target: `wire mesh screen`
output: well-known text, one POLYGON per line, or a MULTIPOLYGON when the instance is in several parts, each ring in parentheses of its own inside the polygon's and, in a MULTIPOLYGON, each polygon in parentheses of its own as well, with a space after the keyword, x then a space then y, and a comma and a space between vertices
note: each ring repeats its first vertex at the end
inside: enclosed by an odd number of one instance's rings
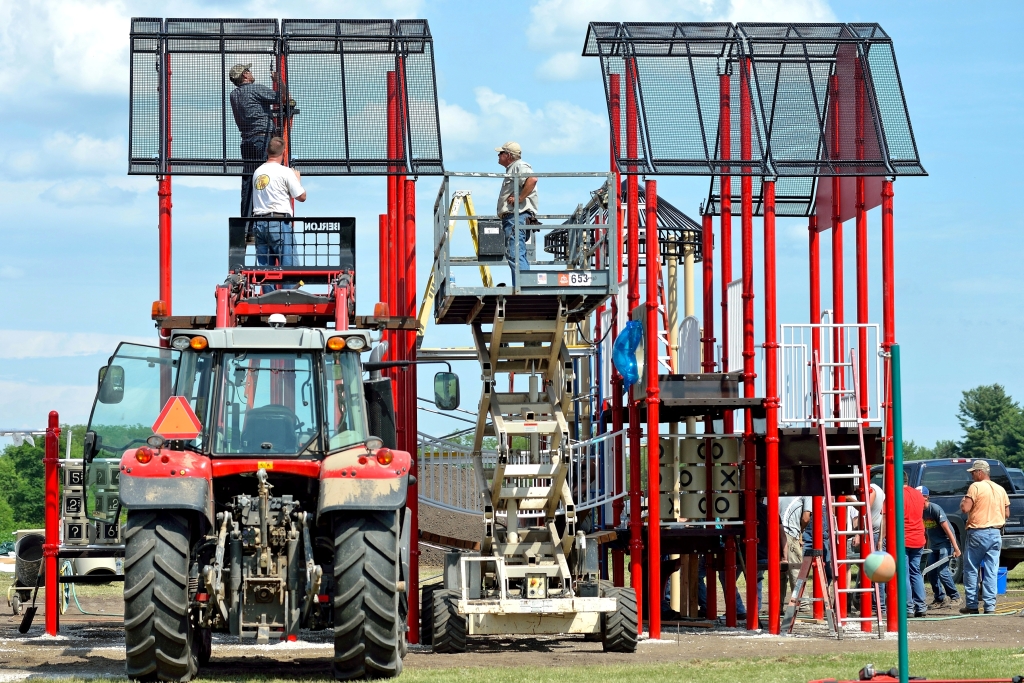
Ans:
MULTIPOLYGON (((818 179, 814 177, 802 177, 784 176, 777 179, 775 197, 776 215, 780 217, 806 217, 815 213, 818 179)), ((721 215, 721 187, 720 176, 712 176, 711 180, 708 200, 705 204, 704 212, 716 216, 721 215)), ((763 216, 763 185, 755 180, 752 184, 753 188, 752 200, 753 216, 763 216)), ((731 184, 731 214, 739 216, 742 209, 739 179, 734 179, 731 184)))
POLYGON ((356 225, 354 217, 297 217, 288 219, 229 218, 229 271, 253 270, 267 266, 308 271, 355 271, 355 239, 356 225))
POLYGON ((264 145, 271 135, 288 134, 290 163, 308 175, 443 174, 432 43, 427 22, 379 20, 302 20, 134 19, 132 25, 130 132, 130 174, 240 175, 252 172, 252 145, 243 145, 242 124, 247 140, 259 139, 264 145), (232 112, 231 97, 237 86, 227 76, 236 63, 248 67, 261 93, 259 101, 262 115, 250 110, 239 125, 232 112), (396 124, 389 129, 389 106, 396 124))
MULTIPOLYGON (((600 58, 609 103, 618 82, 620 139, 616 157, 621 172, 699 175, 715 174, 785 176, 861 175, 924 175, 915 143, 891 40, 877 24, 772 24, 590 23, 583 54, 600 58), (740 87, 747 80, 752 106, 750 162, 740 164, 740 87), (639 142, 635 159, 626 147, 627 91, 631 86, 636 95, 639 142), (730 149, 721 150, 723 75, 727 77, 730 149), (745 61, 749 60, 749 79, 741 78, 745 61)), ((813 203, 811 194, 793 196, 794 212, 813 203)))

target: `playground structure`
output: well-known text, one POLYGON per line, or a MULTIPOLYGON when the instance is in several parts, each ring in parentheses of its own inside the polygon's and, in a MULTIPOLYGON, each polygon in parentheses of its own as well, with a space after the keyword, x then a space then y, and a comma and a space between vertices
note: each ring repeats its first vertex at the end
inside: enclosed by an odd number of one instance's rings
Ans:
MULTIPOLYGON (((726 624, 734 627, 737 557, 745 557, 747 628, 757 628, 757 498, 766 497, 767 519, 778 519, 778 495, 815 495, 815 538, 825 523, 840 536, 850 531, 840 495, 864 496, 867 467, 886 463, 886 543, 895 546, 890 371, 885 355, 894 341, 893 178, 922 174, 890 39, 877 24, 590 24, 583 53, 600 59, 611 129, 611 171, 586 174, 538 173, 539 178, 591 178, 595 186, 577 208, 543 215, 532 243, 553 257, 517 273, 512 287, 496 283, 488 268, 505 268, 501 253, 484 254, 489 216, 458 215, 459 180, 501 176, 445 172, 442 159, 430 32, 425 21, 199 20, 134 19, 132 25, 132 93, 129 173, 159 176, 160 290, 152 311, 166 349, 173 331, 265 326, 271 313, 285 312, 287 325, 379 330, 379 371, 394 384, 394 446, 409 454, 407 599, 408 643, 418 643, 420 624, 418 502, 481 516, 480 553, 451 553, 443 590, 422 591, 435 649, 463 650, 467 635, 518 632, 601 632, 609 650, 635 648, 622 625, 661 636, 662 555, 681 556, 682 577, 672 579, 672 599, 695 618, 696 557, 702 554, 707 576, 707 618, 716 618, 716 572, 724 573, 726 624), (277 126, 288 142, 288 162, 308 175, 385 175, 388 203, 379 225, 382 272, 374 315, 356 315, 354 251, 334 250, 331 265, 304 264, 293 272, 256 267, 245 260, 246 220, 232 222, 231 278, 218 288, 215 316, 174 316, 171 292, 171 177, 177 174, 242 175, 237 132, 227 115, 227 68, 250 61, 257 80, 278 87, 277 126), (418 432, 415 361, 478 360, 484 384, 470 446, 418 432), (780 325, 776 319, 775 216, 808 218, 810 321, 780 325), (434 256, 425 307, 417 316, 415 183, 408 175, 442 177, 434 212, 434 256), (699 175, 712 177, 699 224, 658 197, 656 180, 639 183, 640 175, 699 175), (611 362, 612 344, 628 320, 639 320, 645 329, 644 373, 629 391, 611 362), (867 211, 882 206, 882 326, 869 322, 867 211), (755 349, 753 217, 764 217, 764 331, 760 373, 755 349), (436 325, 470 325, 475 345, 467 349, 430 349, 419 345, 425 313, 436 325), (842 225, 856 219, 856 323, 845 321, 842 225), (821 310, 820 232, 832 231, 832 306, 821 310), (300 280, 330 288, 327 297, 285 290, 255 297, 257 284, 300 280), (474 235, 476 254, 453 254, 453 236, 464 223, 474 235), (741 274, 733 279, 732 215, 741 215, 741 274), (696 317, 694 269, 702 265, 702 321, 696 317), (715 244, 720 250, 718 339, 716 333, 715 244), (625 588, 625 553, 629 552, 631 591, 625 588), (685 316, 679 323, 680 264, 685 316), (481 286, 464 284, 479 271, 481 286)), ((56 414, 47 433, 46 585, 56 585, 58 557, 124 554, 119 537, 106 544, 59 541, 56 414)), ((845 543, 832 544, 833 586, 814 581, 816 617, 828 600, 841 635, 850 595, 860 598, 860 627, 871 631, 871 586, 847 586, 845 543)), ((781 632, 778 526, 767 524, 769 632, 781 632)), ((319 253, 319 235, 306 228, 307 260, 319 253)), ((56 634, 58 610, 47 604, 46 631, 56 634)), ((859 528, 871 528, 865 505, 859 528)))

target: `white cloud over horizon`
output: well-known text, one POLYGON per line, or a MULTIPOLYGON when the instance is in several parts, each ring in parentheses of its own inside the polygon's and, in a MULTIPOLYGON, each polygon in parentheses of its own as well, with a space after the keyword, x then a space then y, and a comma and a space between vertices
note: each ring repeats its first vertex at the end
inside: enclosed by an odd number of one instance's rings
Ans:
POLYGON ((53 409, 59 413, 61 424, 80 424, 87 421, 96 390, 95 385, 50 385, 0 380, 0 429, 30 429, 45 428, 48 414, 53 409))
POLYGON ((583 42, 589 21, 660 21, 718 21, 741 22, 764 21, 819 22, 835 21, 835 16, 826 0, 634 0, 626 4, 608 0, 538 0, 530 7, 531 21, 528 30, 530 46, 535 50, 554 53, 537 68, 535 75, 542 80, 561 81, 600 77, 596 59, 581 57, 583 42))
POLYGON ((54 358, 100 355, 111 355, 121 341, 153 346, 157 343, 155 336, 151 337, 126 336, 108 333, 76 332, 60 332, 37 330, 0 330, 0 359, 9 360, 17 360, 37 358, 54 358))

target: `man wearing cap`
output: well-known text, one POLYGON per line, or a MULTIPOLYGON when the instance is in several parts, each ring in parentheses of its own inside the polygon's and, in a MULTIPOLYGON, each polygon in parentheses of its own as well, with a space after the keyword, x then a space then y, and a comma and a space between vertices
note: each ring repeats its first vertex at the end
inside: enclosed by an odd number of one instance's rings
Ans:
POLYGON ((230 100, 233 116, 241 136, 240 150, 243 163, 240 216, 251 216, 252 200, 252 176, 257 167, 265 161, 268 142, 274 134, 274 125, 270 110, 271 105, 279 101, 279 93, 271 88, 256 83, 253 75, 250 70, 252 64, 236 64, 229 70, 229 78, 236 87, 231 93, 230 100))
MULTIPOLYGON (((955 534, 944 511, 937 505, 929 501, 930 493, 928 487, 918 486, 917 490, 921 493, 924 499, 923 521, 931 554, 927 564, 933 564, 949 557, 960 557, 961 554, 955 534)), ((960 599, 948 562, 928 572, 925 576, 932 588, 934 600, 930 606, 934 608, 943 608, 958 604, 960 599)))
POLYGON ((495 149, 498 154, 498 163, 506 169, 505 177, 499 195, 496 214, 501 218, 506 247, 506 256, 512 272, 512 286, 516 286, 516 263, 518 262, 520 271, 529 270, 530 266, 527 257, 526 241, 529 233, 516 227, 535 223, 538 205, 538 196, 536 191, 537 177, 522 178, 522 174, 534 173, 532 167, 521 158, 522 150, 518 143, 511 141, 495 149), (517 194, 513 180, 518 174, 518 224, 517 221, 515 200, 517 194))
POLYGON ((982 578, 981 595, 985 614, 995 613, 997 589, 997 579, 1001 545, 1001 531, 1009 515, 1010 501, 1004 488, 990 480, 990 465, 986 460, 976 459, 968 470, 974 480, 960 504, 961 510, 967 514, 967 527, 966 558, 963 576, 966 595, 966 606, 959 611, 963 613, 979 613, 978 584, 978 573, 983 561, 985 566, 982 578))

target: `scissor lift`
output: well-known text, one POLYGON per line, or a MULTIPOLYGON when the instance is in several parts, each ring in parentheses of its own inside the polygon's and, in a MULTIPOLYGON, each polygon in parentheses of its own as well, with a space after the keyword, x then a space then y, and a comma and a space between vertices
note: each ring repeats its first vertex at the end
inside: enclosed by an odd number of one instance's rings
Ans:
MULTIPOLYGON (((519 274, 519 286, 455 287, 451 273, 452 266, 481 266, 475 257, 451 257, 452 220, 469 219, 450 215, 447 177, 438 199, 434 230, 438 240, 433 278, 436 284, 435 319, 438 324, 471 324, 483 385, 474 435, 472 461, 483 504, 483 538, 479 552, 447 554, 444 589, 426 593, 432 615, 432 642, 435 652, 465 651, 468 635, 598 634, 606 650, 634 652, 637 640, 636 599, 632 589, 604 587, 598 579, 599 534, 589 535, 577 530, 574 497, 570 482, 570 414, 575 376, 565 338, 567 325, 583 319, 618 289, 612 279, 618 253, 615 226, 575 223, 572 215, 542 215, 537 218, 568 220, 550 227, 578 233, 585 248, 573 258, 557 253, 554 261, 538 261, 519 274), (484 463, 483 450, 484 437, 497 438, 497 462, 484 463)), ((497 217, 475 216, 483 222, 497 217)))

